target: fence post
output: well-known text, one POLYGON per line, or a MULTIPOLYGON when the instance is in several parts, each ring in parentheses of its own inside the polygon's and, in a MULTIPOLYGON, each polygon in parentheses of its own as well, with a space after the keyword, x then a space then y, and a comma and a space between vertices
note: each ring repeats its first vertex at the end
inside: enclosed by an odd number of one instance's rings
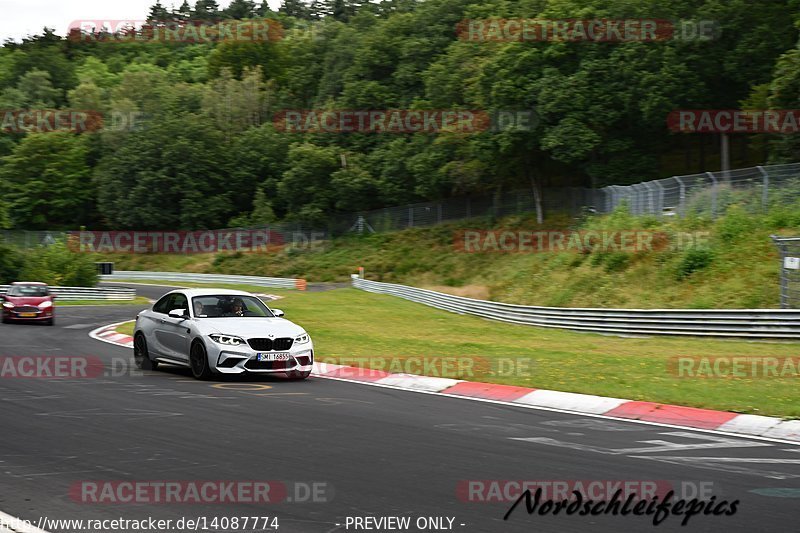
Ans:
POLYGON ((686 192, 685 185, 682 179, 678 176, 674 176, 679 185, 679 214, 681 218, 685 217, 686 205, 686 192))
POLYGON ((643 183, 635 184, 636 204, 636 210, 635 215, 641 215, 644 211, 644 199, 643 188, 646 188, 643 183))
POLYGON ((659 218, 661 218, 663 214, 664 192, 664 187, 660 184, 659 180, 654 180, 652 183, 657 187, 658 193, 658 197, 656 203, 656 211, 655 215, 659 218))
POLYGON ((761 166, 755 167, 760 171, 763 177, 762 203, 762 210, 767 213, 768 203, 769 177, 769 175, 765 169, 761 166))
POLYGON ((711 178, 712 182, 712 187, 711 210, 711 215, 712 219, 716 219, 717 199, 717 180, 712 172, 705 172, 711 178))
POLYGON ((413 207, 409 207, 408 222, 408 227, 413 227, 414 220, 413 217, 413 207))

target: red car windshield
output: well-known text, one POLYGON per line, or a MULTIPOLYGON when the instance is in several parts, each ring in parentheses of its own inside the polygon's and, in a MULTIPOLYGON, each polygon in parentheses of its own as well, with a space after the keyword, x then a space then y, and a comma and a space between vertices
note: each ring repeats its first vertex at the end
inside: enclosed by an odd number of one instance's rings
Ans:
POLYGON ((49 292, 47 286, 31 285, 13 285, 8 290, 7 295, 13 297, 42 297, 49 296, 49 292))

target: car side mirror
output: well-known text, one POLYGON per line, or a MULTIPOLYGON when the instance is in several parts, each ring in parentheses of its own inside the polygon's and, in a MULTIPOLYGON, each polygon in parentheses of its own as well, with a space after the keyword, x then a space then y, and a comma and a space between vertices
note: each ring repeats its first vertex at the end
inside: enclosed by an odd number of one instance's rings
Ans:
POLYGON ((172 318, 188 318, 187 310, 183 309, 174 309, 174 310, 169 311, 168 316, 172 318))
POLYGON ((283 311, 279 309, 272 309, 272 311, 275 317, 282 317, 285 315, 284 311, 283 311))

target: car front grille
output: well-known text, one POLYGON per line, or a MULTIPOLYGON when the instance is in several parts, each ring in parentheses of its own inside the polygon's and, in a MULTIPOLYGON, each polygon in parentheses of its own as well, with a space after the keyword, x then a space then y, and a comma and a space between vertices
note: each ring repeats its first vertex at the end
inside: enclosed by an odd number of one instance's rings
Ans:
POLYGON ((13 311, 17 313, 24 313, 39 312, 39 308, 34 306, 19 306, 21 307, 17 307, 13 308, 13 311))
POLYGON ((274 339, 264 338, 254 338, 248 340, 248 343, 253 350, 260 351, 287 351, 292 347, 294 340, 293 338, 278 338, 274 339))

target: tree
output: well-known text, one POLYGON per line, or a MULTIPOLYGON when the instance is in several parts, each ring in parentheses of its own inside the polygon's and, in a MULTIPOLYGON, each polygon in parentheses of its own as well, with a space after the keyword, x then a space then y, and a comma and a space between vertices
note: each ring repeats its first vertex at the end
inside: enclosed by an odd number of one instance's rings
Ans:
POLYGON ((190 20, 205 22, 214 22, 218 21, 222 18, 220 13, 219 6, 216 0, 197 0, 190 20))
POLYGON ((24 104, 31 107, 42 108, 52 108, 56 106, 56 102, 60 100, 60 91, 53 86, 50 80, 50 73, 37 69, 33 69, 24 74, 17 85, 17 89, 25 96, 24 104))
POLYGON ((99 208, 107 223, 117 228, 152 229, 201 229, 222 227, 237 210, 236 205, 241 199, 232 197, 228 187, 231 154, 222 135, 207 118, 199 115, 186 114, 181 116, 166 116, 149 123, 147 128, 127 133, 112 149, 107 151, 97 167, 94 181, 100 186, 99 208))
MULTIPOLYGON (((170 14, 168 10, 162 6, 160 0, 157 0, 156 4, 150 7, 150 11, 146 20, 149 23, 162 23, 170 20, 170 14)), ((188 6, 187 0, 184 0, 183 6, 188 6)))
POLYGON ((279 8, 278 12, 289 16, 303 19, 305 18, 309 18, 309 7, 301 0, 283 0, 279 8))
POLYGON ((0 160, 0 191, 15 227, 30 229, 74 228, 95 219, 96 190, 91 181, 91 170, 89 164, 89 136, 66 132, 30 133, 17 145, 13 152, 0 160))
POLYGON ((291 217, 314 224, 322 224, 334 209, 336 193, 330 185, 331 177, 340 167, 339 155, 335 147, 323 147, 308 143, 296 143, 290 147, 287 160, 288 170, 283 173, 282 179, 278 186, 278 197, 291 217))
POLYGON ((223 11, 225 18, 241 20, 251 18, 255 15, 256 9, 255 3, 251 0, 233 0, 226 10, 223 11))
POLYGON ((162 20, 172 20, 179 23, 184 23, 189 21, 192 17, 192 9, 187 0, 183 0, 183 2, 177 10, 173 9, 171 18, 161 19, 162 20))

